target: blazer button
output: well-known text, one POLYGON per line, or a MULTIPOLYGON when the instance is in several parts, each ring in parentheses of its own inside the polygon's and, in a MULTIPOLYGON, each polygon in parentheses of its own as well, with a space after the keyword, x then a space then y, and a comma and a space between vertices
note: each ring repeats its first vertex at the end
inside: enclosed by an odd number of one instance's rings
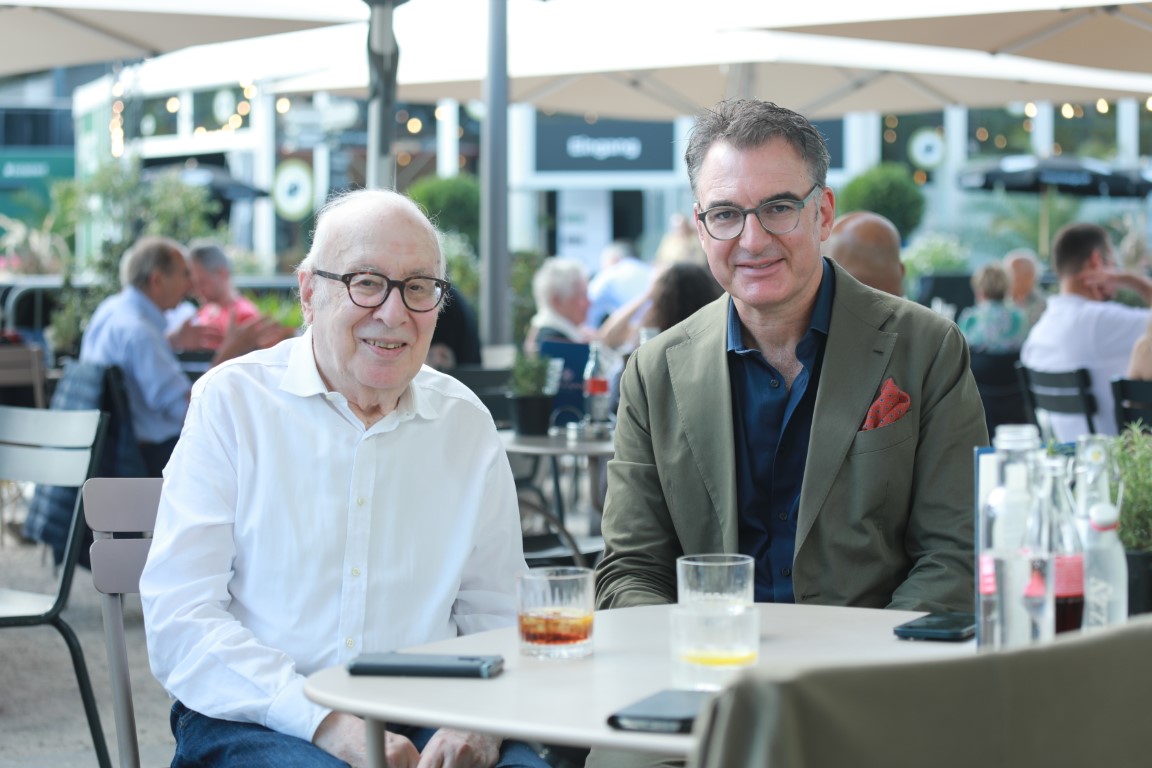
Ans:
POLYGON ((785 577, 790 577, 792 573, 790 568, 782 568, 781 571, 781 575, 785 577))

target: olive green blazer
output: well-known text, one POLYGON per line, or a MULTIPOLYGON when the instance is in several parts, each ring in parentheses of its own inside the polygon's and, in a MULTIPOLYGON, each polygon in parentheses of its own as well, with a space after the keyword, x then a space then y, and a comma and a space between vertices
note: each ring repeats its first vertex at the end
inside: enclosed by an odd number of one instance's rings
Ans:
MULTIPOLYGON (((835 292, 830 327, 818 387, 798 515, 793 570, 795 602, 918 610, 971 610, 973 605, 974 447, 988 444, 982 405, 970 370, 968 346, 954 324, 921 306, 863 286, 835 264, 835 292), (869 408, 889 377, 912 399, 908 412, 895 423, 861 432, 869 408)), ((606 554, 597 571, 597 601, 600 608, 676 601, 675 560, 684 553, 738 552, 738 531, 732 400, 726 349, 727 295, 640 348, 631 357, 622 378, 614 457, 610 462, 603 525, 606 554)))

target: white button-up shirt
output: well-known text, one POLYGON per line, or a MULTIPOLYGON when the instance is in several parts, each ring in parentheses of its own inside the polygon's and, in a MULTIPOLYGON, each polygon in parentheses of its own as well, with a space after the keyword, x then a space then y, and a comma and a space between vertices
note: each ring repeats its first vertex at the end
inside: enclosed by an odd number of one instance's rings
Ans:
POLYGON ((514 483, 505 453, 490 416, 471 391, 450 377, 424 367, 403 395, 396 410, 366 430, 341 395, 327 390, 315 365, 310 333, 214 368, 197 382, 182 435, 167 469, 151 553, 140 583, 151 667, 168 692, 193 710, 212 717, 255 723, 308 740, 330 710, 309 702, 302 691, 305 675, 349 660, 362 652, 390 650, 512 624, 515 620, 515 577, 525 568, 514 483))
MULTIPOLYGON (((1117 433, 1111 384, 1112 377, 1125 376, 1133 346, 1148 324, 1150 310, 1072 295, 1057 295, 1048 298, 1045 311, 1030 332, 1021 350, 1021 363, 1038 371, 1061 372, 1084 368, 1089 372, 1097 407, 1093 422, 1098 434, 1113 435, 1117 433)), ((1070 414, 1050 413, 1050 421, 1056 440, 1069 443, 1088 431, 1084 416, 1070 414)))

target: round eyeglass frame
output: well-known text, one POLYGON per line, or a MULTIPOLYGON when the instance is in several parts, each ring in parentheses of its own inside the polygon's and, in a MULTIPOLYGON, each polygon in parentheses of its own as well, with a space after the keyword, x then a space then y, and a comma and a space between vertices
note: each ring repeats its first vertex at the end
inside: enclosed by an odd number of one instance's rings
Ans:
POLYGON ((742 209, 732 205, 719 205, 697 213, 696 217, 703 225, 709 236, 718 241, 729 241, 739 238, 743 233, 748 215, 753 214, 764 231, 770 234, 779 235, 787 234, 795 230, 799 225, 801 213, 819 189, 825 186, 817 182, 801 200, 782 198, 767 201, 753 208, 742 209), (795 221, 791 227, 785 230, 777 230, 771 229, 761 220, 759 212, 764 208, 782 202, 789 202, 797 205, 795 221), (740 227, 733 235, 726 237, 719 237, 713 234, 705 217, 711 212, 718 209, 729 209, 741 213, 740 227))
POLYGON ((424 313, 433 311, 442 305, 451 285, 449 281, 428 276, 418 275, 400 280, 395 280, 379 273, 366 270, 340 274, 319 270, 313 270, 312 274, 324 278, 341 282, 345 285, 349 298, 354 305, 363 308, 374 309, 383 305, 391 294, 393 288, 400 287, 399 294, 404 305, 409 311, 417 313, 424 313), (435 304, 428 308, 417 309, 409 305, 405 289, 410 280, 429 280, 435 283, 440 290, 440 294, 435 304), (369 275, 381 279, 385 284, 384 292, 380 301, 374 304, 361 304, 352 294, 351 282, 359 275, 369 275))

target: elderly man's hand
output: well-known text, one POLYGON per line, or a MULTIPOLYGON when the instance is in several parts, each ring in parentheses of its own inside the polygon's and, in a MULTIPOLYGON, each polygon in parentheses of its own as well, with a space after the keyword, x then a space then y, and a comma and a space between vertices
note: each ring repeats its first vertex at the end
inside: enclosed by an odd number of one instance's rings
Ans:
POLYGON ((195 324, 195 318, 189 318, 180 325, 179 329, 169 334, 167 339, 174 350, 181 351, 212 349, 218 346, 223 341, 223 335, 216 327, 195 324))
MULTIPOLYGON (((321 723, 312 739, 315 745, 337 758, 346 762, 353 768, 368 768, 366 730, 365 722, 360 718, 346 713, 332 712, 321 723)), ((416 768, 421 757, 409 739, 398 734, 386 733, 386 760, 389 768, 416 768)))
POLYGON ((234 322, 234 315, 230 320, 227 330, 212 361, 213 365, 283 340, 285 330, 276 320, 266 317, 253 318, 238 324, 234 322))
POLYGON ((428 742, 420 756, 417 768, 491 768, 498 760, 502 739, 497 737, 449 729, 439 729, 428 742))

